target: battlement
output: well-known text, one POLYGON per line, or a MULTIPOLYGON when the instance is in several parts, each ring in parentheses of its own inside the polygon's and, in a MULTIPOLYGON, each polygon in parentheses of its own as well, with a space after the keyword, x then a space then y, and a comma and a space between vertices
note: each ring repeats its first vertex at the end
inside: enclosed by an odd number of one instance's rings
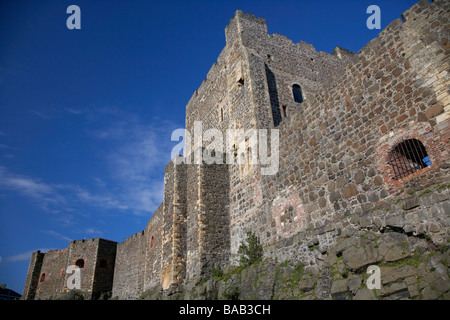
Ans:
POLYGON ((252 14, 246 14, 241 10, 237 10, 234 15, 230 20, 229 24, 225 27, 226 41, 227 43, 231 43, 235 40, 238 39, 243 32, 250 33, 254 34, 254 35, 263 33, 267 34, 267 27, 266 20, 262 18, 256 17, 252 14))

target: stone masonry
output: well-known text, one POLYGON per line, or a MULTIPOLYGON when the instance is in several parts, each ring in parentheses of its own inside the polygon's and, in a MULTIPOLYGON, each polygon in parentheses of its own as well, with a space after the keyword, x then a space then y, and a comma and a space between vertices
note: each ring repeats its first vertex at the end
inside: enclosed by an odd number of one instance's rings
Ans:
POLYGON ((81 292, 88 298, 96 299, 106 292, 119 299, 153 298, 217 299, 229 297, 230 288, 235 288, 241 299, 450 299, 449 261, 450 209, 450 77, 450 2, 421 0, 392 22, 356 54, 338 47, 331 54, 316 51, 312 45, 304 42, 295 43, 280 34, 268 34, 265 20, 238 10, 225 28, 226 44, 205 79, 186 105, 186 129, 194 139, 192 149, 168 164, 165 169, 164 199, 144 229, 119 243, 101 239, 79 240, 70 243, 68 249, 33 254, 23 294, 24 299, 64 298, 67 293, 65 268, 84 258, 81 292), (279 137, 278 170, 272 174, 263 174, 264 164, 196 162, 196 155, 209 152, 217 158, 250 159, 260 151, 260 144, 249 136, 244 141, 228 140, 225 149, 211 146, 211 140, 195 140, 213 128, 223 135, 240 130, 267 129, 269 138, 276 133, 279 137), (262 241, 264 255, 262 262, 232 275, 238 264, 238 248, 245 240, 250 230, 262 241), (365 288, 366 270, 370 264, 381 267, 382 288, 374 291, 365 288))

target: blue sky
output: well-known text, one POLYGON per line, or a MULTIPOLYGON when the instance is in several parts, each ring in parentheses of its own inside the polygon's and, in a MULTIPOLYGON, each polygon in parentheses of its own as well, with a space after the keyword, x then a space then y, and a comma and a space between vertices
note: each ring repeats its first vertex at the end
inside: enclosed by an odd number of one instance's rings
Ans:
POLYGON ((162 200, 164 167, 170 160, 170 152, 177 143, 170 140, 172 130, 184 127, 186 105, 193 93, 199 86, 225 44, 224 28, 237 9, 266 19, 269 33, 283 34, 296 42, 301 40, 313 44, 318 51, 331 52, 336 45, 357 52, 382 30, 368 30, 366 8, 373 3, 381 8, 381 29, 416 2, 405 0, 279 1, 249 0, 233 1, 91 1, 5 0, 0 3, 0 283, 6 283, 8 287, 22 294, 31 251, 66 248, 71 240, 100 237, 120 242, 125 238, 142 230, 162 200), (77 4, 81 10, 81 30, 67 30, 67 6, 77 4))

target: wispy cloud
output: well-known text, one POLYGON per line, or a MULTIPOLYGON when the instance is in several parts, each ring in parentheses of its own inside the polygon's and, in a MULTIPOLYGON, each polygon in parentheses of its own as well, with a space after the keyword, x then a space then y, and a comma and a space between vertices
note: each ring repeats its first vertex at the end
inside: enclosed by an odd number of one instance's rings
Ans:
POLYGON ((30 177, 15 174, 10 172, 4 167, 0 165, 0 188, 5 189, 13 190, 21 194, 31 198, 37 200, 43 208, 47 208, 51 204, 62 204, 66 202, 65 198, 57 192, 54 187, 38 180, 30 177))
POLYGON ((49 110, 43 109, 33 109, 29 111, 32 115, 38 116, 40 118, 45 120, 49 120, 52 119, 52 114, 53 112, 49 110))
POLYGON ((53 230, 44 230, 43 232, 47 234, 51 235, 55 237, 66 241, 70 241, 75 240, 71 238, 64 235, 53 230))
POLYGON ((38 250, 39 250, 42 252, 47 252, 51 250, 55 250, 52 248, 41 248, 32 251, 28 251, 23 253, 19 253, 19 254, 7 257, 4 258, 0 257, 0 262, 10 262, 27 261, 31 259, 31 257, 32 253, 38 250))
POLYGON ((68 108, 64 108, 64 111, 70 114, 77 115, 83 114, 87 112, 87 111, 82 109, 68 108))
POLYGON ((130 116, 126 121, 117 122, 116 125, 101 132, 97 132, 96 138, 100 139, 112 141, 116 147, 107 156, 108 164, 113 177, 123 186, 122 201, 128 204, 131 209, 137 214, 153 212, 157 209, 163 198, 163 176, 164 168, 170 160, 170 155, 172 144, 170 138, 172 131, 176 128, 175 124, 169 122, 157 125, 152 123, 144 125, 136 118, 130 116))
POLYGON ((103 232, 94 228, 86 228, 84 231, 85 234, 90 235, 94 235, 99 236, 103 234, 103 232))
MULTIPOLYGON (((80 186, 68 181, 68 183, 53 183, 34 176, 24 175, 11 171, 8 167, 0 166, 0 189, 12 191, 35 201, 43 209, 54 214, 53 218, 66 226, 73 226, 79 221, 77 217, 82 215, 93 217, 92 213, 102 209, 104 213, 113 212, 129 213, 139 216, 149 216, 156 210, 163 200, 164 182, 164 167, 170 160, 170 154, 173 143, 170 139, 172 131, 178 127, 174 123, 168 122, 162 123, 159 119, 145 124, 139 117, 115 107, 86 111, 75 109, 65 109, 66 113, 75 116, 83 114, 86 118, 93 114, 108 114, 110 119, 95 126, 90 126, 92 131, 86 132, 101 148, 96 156, 103 165, 107 175, 92 176, 92 183, 80 186)), ((99 231, 92 227, 88 229, 78 229, 78 233, 101 235, 99 231)), ((60 234, 54 231, 47 231, 47 233, 64 240, 72 240, 68 236, 60 234)), ((87 121, 96 121, 91 119, 87 121)))

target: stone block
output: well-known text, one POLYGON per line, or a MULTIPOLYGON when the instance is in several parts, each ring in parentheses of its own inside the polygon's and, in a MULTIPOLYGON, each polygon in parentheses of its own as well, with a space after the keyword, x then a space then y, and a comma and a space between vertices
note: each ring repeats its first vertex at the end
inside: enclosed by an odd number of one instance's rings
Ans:
POLYGON ((369 289, 365 287, 359 290, 358 291, 353 298, 353 300, 377 300, 377 298, 374 293, 373 290, 369 290, 369 289))
POLYGON ((342 192, 344 197, 348 199, 358 194, 359 193, 357 189, 355 184, 351 183, 349 183, 344 187, 342 192))
POLYGON ((385 222, 386 220, 386 226, 399 228, 403 228, 405 224, 405 213, 395 213, 387 216, 385 222))
POLYGON ((419 206, 420 205, 419 198, 417 197, 410 197, 406 199, 405 198, 404 209, 406 210, 410 210, 414 208, 419 206))

